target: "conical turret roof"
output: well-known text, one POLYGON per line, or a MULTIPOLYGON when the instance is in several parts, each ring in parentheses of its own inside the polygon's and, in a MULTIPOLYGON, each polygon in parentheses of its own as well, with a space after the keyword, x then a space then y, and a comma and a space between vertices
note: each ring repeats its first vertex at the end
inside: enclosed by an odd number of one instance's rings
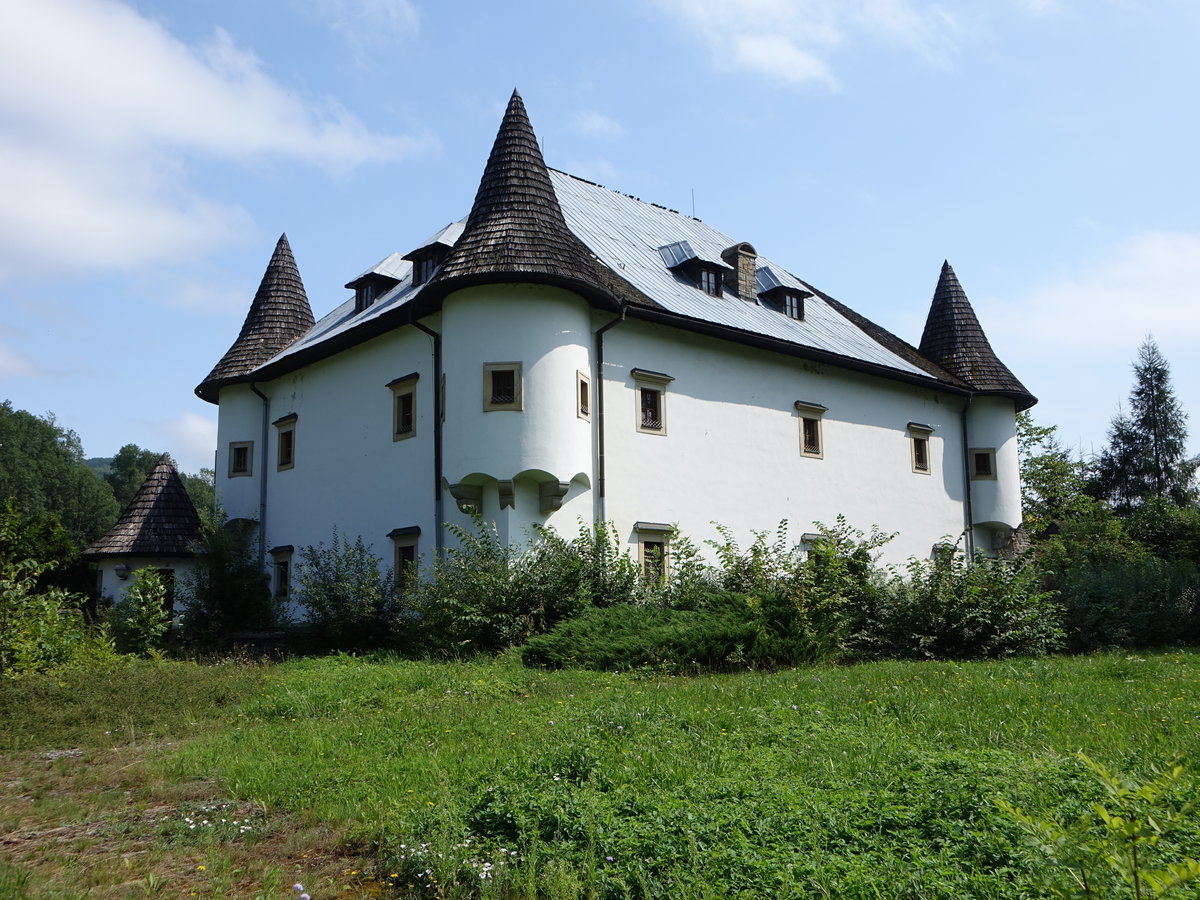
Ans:
POLYGON ((592 254, 568 228, 520 95, 514 90, 501 124, 463 232, 422 294, 432 299, 473 284, 504 282, 534 282, 563 286, 606 305, 618 306, 592 254))
POLYGON ((270 359, 310 330, 315 320, 287 238, 284 233, 278 241, 237 339, 195 391, 202 399, 215 403, 220 388, 243 379, 250 372, 270 359))
POLYGON ((1011 396, 1016 402, 1019 411, 1036 404, 1036 399, 996 356, 950 264, 946 261, 943 265, 919 347, 920 353, 936 363, 978 392, 1011 396))
POLYGON ((87 560, 118 556, 186 556, 192 554, 194 545, 201 538, 199 517, 169 456, 164 454, 147 477, 114 526, 105 534, 92 543, 81 555, 87 560))

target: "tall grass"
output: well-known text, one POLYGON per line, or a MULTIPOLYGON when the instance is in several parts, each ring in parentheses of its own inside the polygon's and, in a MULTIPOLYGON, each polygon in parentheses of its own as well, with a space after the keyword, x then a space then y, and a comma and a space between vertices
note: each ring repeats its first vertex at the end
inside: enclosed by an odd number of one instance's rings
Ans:
MULTIPOLYGON (((230 714, 228 731, 187 747, 169 763, 176 775, 215 771, 238 796, 348 826, 378 846, 381 867, 423 895, 538 897, 1027 897, 1031 865, 1014 825, 993 803, 1000 796, 1026 809, 1068 814, 1085 809, 1095 791, 1072 757, 1078 749, 1114 768, 1143 773, 1152 762, 1194 755, 1200 717, 1200 657, 1191 652, 1143 656, 1107 655, 982 663, 891 663, 693 678, 524 669, 513 658, 456 664, 342 657, 286 663, 266 691, 230 714)), ((1189 827, 1164 852, 1196 855, 1200 829, 1189 827)))

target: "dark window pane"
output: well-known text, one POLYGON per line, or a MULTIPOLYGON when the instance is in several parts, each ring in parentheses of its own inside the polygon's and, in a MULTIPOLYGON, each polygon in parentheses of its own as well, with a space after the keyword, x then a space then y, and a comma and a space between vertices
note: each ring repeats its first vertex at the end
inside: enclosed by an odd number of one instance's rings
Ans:
POLYGON ((928 443, 926 438, 913 438, 914 468, 920 471, 927 471, 929 468, 928 451, 928 443))
POLYGON ((643 428, 662 429, 661 410, 661 395, 659 391, 654 389, 642 388, 640 392, 641 396, 641 419, 643 428))
POLYGON ((820 454, 821 450, 820 443, 819 421, 815 418, 806 418, 802 418, 803 426, 803 449, 805 453, 816 454, 820 454))
POLYGON ((515 402, 516 383, 515 379, 516 373, 512 370, 491 370, 491 404, 507 404, 515 402))

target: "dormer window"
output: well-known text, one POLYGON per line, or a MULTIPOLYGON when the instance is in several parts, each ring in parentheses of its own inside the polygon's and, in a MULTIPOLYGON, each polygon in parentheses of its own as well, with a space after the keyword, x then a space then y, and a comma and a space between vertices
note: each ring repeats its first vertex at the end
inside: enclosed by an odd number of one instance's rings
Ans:
POLYGON ((413 285, 418 286, 426 283, 431 280, 441 261, 442 254, 434 251, 427 251, 413 258, 413 285))
POLYGON ((678 275, 691 280, 697 288, 714 297, 722 297, 722 286, 726 272, 734 272, 732 268, 717 260, 700 257, 689 242, 684 240, 658 248, 665 265, 678 275))
POLYGON ((715 297, 720 297, 722 294, 721 284, 722 280, 720 275, 715 269, 700 265, 697 269, 697 286, 706 293, 715 297))
POLYGON ((794 292, 785 292, 782 297, 783 303, 783 307, 782 311, 790 318, 798 320, 803 320, 804 316, 804 307, 803 298, 794 292))
POLYGON ((355 308, 356 312, 361 312, 370 306, 375 298, 375 285, 370 283, 359 283, 355 289, 355 308))
POLYGON ((756 270, 756 284, 760 302, 765 306, 798 321, 805 321, 805 298, 813 296, 811 292, 792 284, 786 284, 783 279, 791 278, 785 272, 783 278, 768 266, 762 266, 756 270))

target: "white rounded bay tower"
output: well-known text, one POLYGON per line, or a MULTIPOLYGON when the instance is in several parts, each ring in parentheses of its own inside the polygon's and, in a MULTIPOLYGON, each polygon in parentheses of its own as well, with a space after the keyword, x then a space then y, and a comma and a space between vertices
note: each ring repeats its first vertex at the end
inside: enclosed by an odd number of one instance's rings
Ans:
POLYGON ((444 408, 442 482, 463 516, 477 510, 496 524, 502 540, 515 541, 562 509, 573 528, 576 519, 592 520, 594 473, 591 411, 593 306, 617 312, 621 307, 591 254, 567 226, 519 94, 513 92, 463 232, 420 294, 418 311, 439 309, 444 408))
POLYGON ((974 548, 989 554, 1003 553, 1014 545, 1014 534, 1023 523, 1015 414, 1036 404, 1036 399, 996 356, 949 262, 944 262, 919 348, 922 355, 938 364, 966 389, 967 397, 964 409, 964 476, 967 482, 969 523, 974 548))

